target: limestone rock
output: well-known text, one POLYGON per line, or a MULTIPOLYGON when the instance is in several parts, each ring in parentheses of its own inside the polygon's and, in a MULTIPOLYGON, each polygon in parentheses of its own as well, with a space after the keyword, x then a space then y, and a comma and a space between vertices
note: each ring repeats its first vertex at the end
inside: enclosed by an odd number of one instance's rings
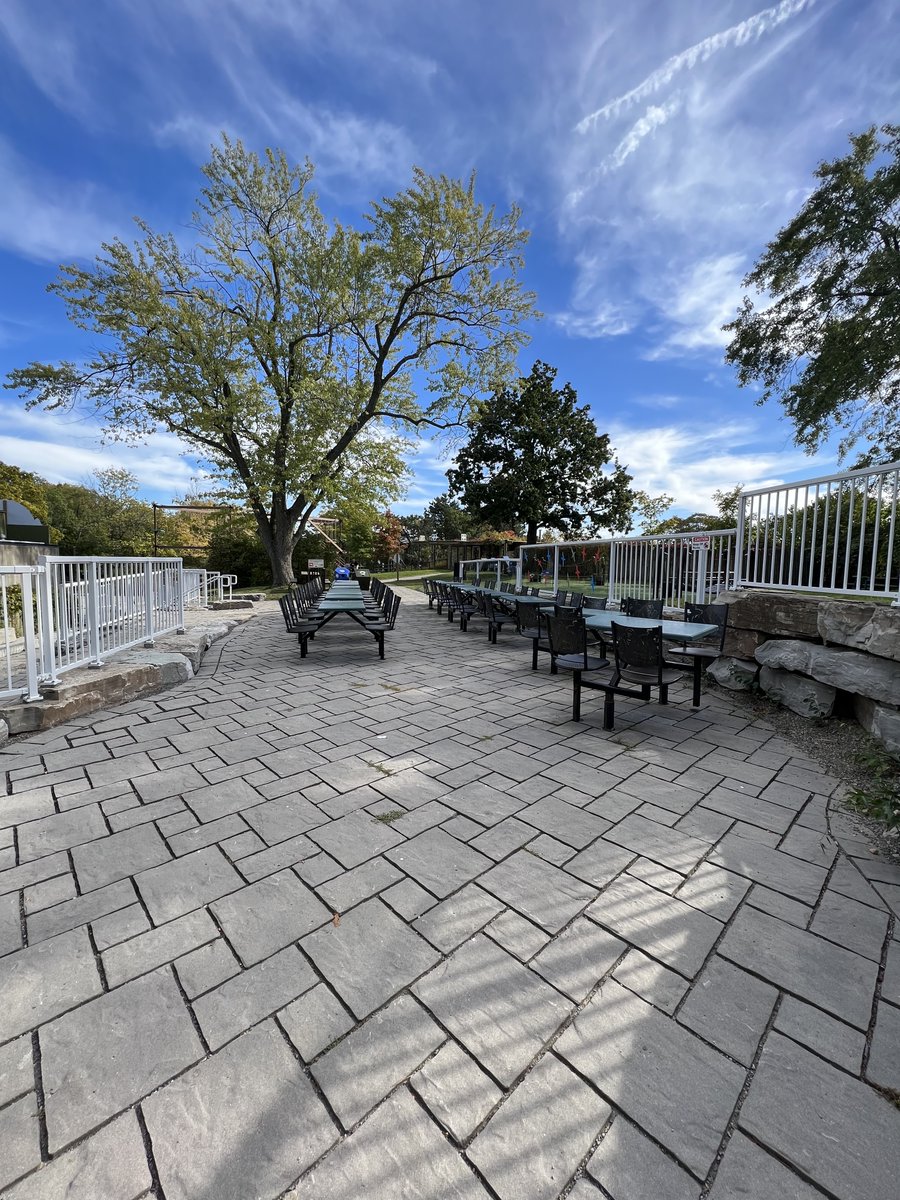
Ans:
POLYGON ((734 628, 754 630, 791 637, 819 639, 817 616, 821 601, 814 597, 754 589, 743 589, 723 593, 716 598, 717 602, 730 604, 728 623, 734 628))
POLYGON ((757 648, 770 638, 770 634, 761 631, 745 629, 734 629, 729 627, 727 631, 724 646, 724 653, 730 657, 747 660, 752 659, 757 648))
POLYGON ((900 710, 888 706, 880 705, 865 697, 856 697, 854 708, 856 718, 859 724, 882 743, 889 753, 900 756, 900 710))
POLYGON ((884 703, 895 704, 900 698, 900 664, 862 652, 846 649, 835 649, 797 640, 787 639, 767 642, 756 651, 755 658, 761 665, 807 675, 821 683, 884 703))
POLYGON ((870 654, 900 662, 900 608, 887 605, 844 601, 822 601, 819 608, 818 623, 818 632, 826 644, 833 643, 855 649, 866 651, 870 654))
POLYGON ((230 610, 253 609, 253 602, 248 598, 243 599, 235 599, 210 603, 208 607, 212 610, 230 610))
POLYGON ((769 697, 801 716, 810 718, 830 716, 833 710, 836 696, 836 689, 829 685, 820 683, 808 676, 764 666, 760 669, 759 686, 769 697))
POLYGON ((716 659, 708 666, 707 673, 717 683, 730 690, 739 691, 752 690, 756 683, 758 672, 758 668, 754 662, 731 657, 722 657, 716 659))
POLYGON ((9 740, 9 727, 4 719, 0 718, 0 747, 9 740))

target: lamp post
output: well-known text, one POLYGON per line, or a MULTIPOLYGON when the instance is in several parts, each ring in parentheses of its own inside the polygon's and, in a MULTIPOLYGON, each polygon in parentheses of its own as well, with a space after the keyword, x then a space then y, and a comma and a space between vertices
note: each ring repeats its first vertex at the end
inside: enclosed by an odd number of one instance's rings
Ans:
POLYGON ((432 571, 436 570, 436 545, 438 540, 438 536, 436 532, 433 532, 430 537, 432 548, 432 553, 431 557, 432 563, 432 571))

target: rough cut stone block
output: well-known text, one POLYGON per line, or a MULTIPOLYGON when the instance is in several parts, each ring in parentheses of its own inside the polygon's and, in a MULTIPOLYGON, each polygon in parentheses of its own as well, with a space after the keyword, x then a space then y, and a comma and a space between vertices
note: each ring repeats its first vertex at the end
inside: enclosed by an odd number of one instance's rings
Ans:
POLYGON ((832 715, 836 699, 836 688, 795 672, 780 670, 764 665, 759 671, 759 688, 773 700, 801 716, 808 718, 826 718, 832 715))
POLYGON ((897 1181, 900 1176, 900 1112, 870 1088, 774 1032, 767 1040, 738 1121, 742 1129, 840 1200, 896 1200, 897 1181))
POLYGON ((439 898, 444 898, 492 866, 492 861, 468 845, 463 844, 441 829, 432 829, 385 853, 385 857, 417 882, 439 898))
POLYGON ((750 1065, 774 1007, 778 994, 776 989, 738 969, 714 954, 699 977, 678 1016, 680 1022, 732 1057, 746 1066, 750 1065))
POLYGON ((106 950, 102 956, 104 969, 110 988, 150 971, 218 937, 218 930, 207 912, 198 910, 106 950))
POLYGON ((133 1111, 119 1117, 94 1135, 58 1157, 5 1193, 5 1200, 93 1200, 101 1197, 119 1200, 134 1200, 152 1186, 152 1182, 139 1125, 133 1111))
POLYGON ((755 658, 762 665, 802 674, 839 689, 861 695, 881 703, 894 704, 900 694, 900 663, 851 650, 841 650, 793 640, 780 640, 766 643, 757 650, 755 658))
POLYGON ((900 1010, 881 1000, 878 1006, 874 1033, 872 1039, 871 1050, 865 1077, 878 1086, 900 1092, 900 1010))
POLYGON ((312 1073, 345 1129, 354 1126, 383 1099, 395 1086, 411 1074, 446 1039, 446 1035, 410 995, 399 997, 348 1035, 335 1047, 324 1054, 313 1066, 312 1073))
POLYGON ((75 848, 72 852, 74 864, 80 887, 83 893, 95 890, 119 879, 123 879, 168 861, 172 856, 153 824, 143 824, 103 838, 93 843, 75 848))
POLYGON ((449 1041, 410 1078, 410 1085, 439 1123, 459 1142, 465 1141, 501 1098, 502 1092, 466 1052, 455 1041, 449 1041))
POLYGON ((489 1200, 488 1194, 453 1147, 405 1089, 400 1089, 350 1136, 343 1141, 292 1190, 286 1200, 322 1200, 326 1197, 355 1198, 374 1194, 374 1181, 390 1181, 390 1200, 489 1200))
POLYGON ((617 1116, 586 1165, 587 1173, 598 1181, 613 1200, 628 1200, 632 1197, 646 1197, 653 1200, 698 1200, 699 1186, 687 1173, 634 1126, 621 1116, 617 1116))
POLYGON ((330 919, 331 913, 292 871, 284 870, 210 905, 212 911, 245 966, 249 966, 266 958, 276 951, 296 941, 330 919))
POLYGON ((107 828, 99 805, 91 804, 67 812, 63 812, 19 825, 17 831, 20 863, 24 863, 107 835, 107 828))
POLYGON ((597 993, 556 1043, 556 1052, 593 1083, 619 1108, 702 1178, 713 1162, 745 1078, 746 1072, 612 980, 597 993))
POLYGON ((854 1074, 859 1075, 865 1046, 865 1034, 815 1008, 791 996, 784 996, 774 1025, 777 1030, 854 1074))
POLYGON ((217 847, 207 847, 141 873, 134 878, 154 923, 159 924, 173 919, 242 887, 244 882, 217 847))
POLYGON ((426 914, 415 921, 413 928, 444 953, 449 952, 503 911, 503 904, 475 884, 468 884, 460 891, 429 910, 426 914))
POLYGON ((0 1110, 0 1144, 4 1152, 0 1156, 0 1188, 4 1188, 18 1178, 39 1165, 41 1161, 39 1130, 35 1096, 27 1095, 0 1110))
POLYGON ((735 591, 720 595, 719 600, 730 605, 729 614, 729 625, 741 629, 751 629, 815 639, 818 635, 818 614, 820 602, 817 598, 778 591, 766 591, 754 588, 735 591))
POLYGON ((628 948, 627 944, 603 930, 591 921, 581 916, 551 940, 531 961, 531 968, 555 987, 577 1003, 581 1002, 628 948))
POLYGON ((821 1200, 821 1193, 807 1184, 794 1173, 737 1131, 730 1140, 723 1160, 719 1167, 714 1185, 710 1193, 710 1200, 736 1200, 744 1197, 754 1200, 821 1200))
POLYGON ((596 889, 574 877, 567 871, 562 870, 525 851, 519 851, 484 874, 478 882, 481 886, 550 933, 556 933, 587 905, 595 897, 596 889))
POLYGON ((900 662, 900 612, 894 607, 881 604, 869 604, 857 601, 851 602, 822 600, 819 605, 817 616, 817 632, 826 644, 831 643, 865 651, 870 654, 900 662))
POLYGON ((79 929, 64 933, 6 956, 0 960, 0 1042, 37 1027, 100 993, 101 985, 86 929, 79 929))
POLYGON ((317 983, 314 973, 295 947, 291 946, 274 955, 269 959, 237 975, 196 999, 193 1004, 194 1013, 211 1049, 215 1050, 281 1008, 317 983))
POLYGON ((171 971, 163 968, 101 996, 62 1017, 40 1031, 49 1148, 52 1154, 135 1102, 203 1056, 203 1050, 171 971))
POLYGON ((882 743, 889 753, 900 756, 900 710, 889 706, 877 704, 865 697, 857 696, 854 703, 854 713, 859 724, 882 743))
POLYGON ((278 1020, 305 1062, 309 1062, 354 1026, 354 1020, 324 984, 318 984, 278 1013, 278 1020))
POLYGON ((553 1055, 546 1055, 525 1078, 476 1137, 468 1150, 468 1155, 503 1200, 519 1200, 526 1195, 532 1200, 554 1200, 570 1181, 577 1167, 610 1115, 610 1106, 553 1055))
POLYGON ((358 1018, 363 1019, 432 966, 440 955, 430 945, 403 922, 379 899, 370 899, 341 918, 338 925, 331 923, 303 939, 303 947, 323 976, 358 1018))
POLYGON ((237 974, 241 968, 236 958, 222 938, 194 950, 178 959, 175 965, 180 982, 189 999, 193 999, 237 974))
POLYGON ((723 956, 790 993, 806 999, 861 1029, 868 1026, 877 973, 877 964, 802 930, 747 906, 738 914, 718 949, 723 956))
POLYGON ((248 1033, 151 1097, 143 1108, 162 1185, 171 1200, 241 1200, 279 1195, 337 1140, 338 1133, 314 1089, 271 1022, 248 1033))
POLYGON ((487 1070, 507 1087, 521 1073, 568 1016, 572 1007, 554 989, 480 933, 472 938, 412 988, 413 992, 487 1070))
POLYGON ((752 690, 757 681, 759 668, 755 662, 743 659, 722 656, 710 663, 707 672, 710 677, 721 686, 734 691, 745 691, 752 690))

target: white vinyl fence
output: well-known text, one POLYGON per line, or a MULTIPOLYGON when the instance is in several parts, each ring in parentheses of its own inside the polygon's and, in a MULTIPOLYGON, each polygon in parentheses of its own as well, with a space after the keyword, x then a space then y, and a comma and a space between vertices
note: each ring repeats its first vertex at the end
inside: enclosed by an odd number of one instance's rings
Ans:
POLYGON ((183 592, 185 608, 205 608, 212 603, 228 601, 232 599, 232 590, 237 581, 237 576, 203 569, 183 569, 183 592))
POLYGON ((737 566, 739 585, 744 586, 893 598, 896 605, 900 598, 900 461, 886 466, 857 470, 779 486, 744 491, 740 497, 737 566))
POLYGON ((0 566, 0 699, 40 700, 40 683, 56 683, 60 673, 82 666, 99 667, 110 654, 140 644, 151 646, 159 634, 184 630, 183 570, 180 558, 88 558, 43 556, 37 566, 0 566))

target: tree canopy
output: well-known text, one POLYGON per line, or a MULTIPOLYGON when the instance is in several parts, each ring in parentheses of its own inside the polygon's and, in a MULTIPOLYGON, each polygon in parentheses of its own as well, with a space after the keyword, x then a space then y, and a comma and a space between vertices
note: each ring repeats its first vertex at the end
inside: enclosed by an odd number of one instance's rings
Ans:
POLYGON ((64 266, 50 290, 63 299, 72 322, 102 338, 101 347, 86 363, 32 364, 9 373, 8 384, 31 403, 52 408, 85 401, 100 411, 112 438, 140 438, 160 426, 176 434, 210 465, 229 495, 250 505, 277 584, 292 581, 291 554, 313 512, 364 492, 380 506, 401 492, 403 435, 424 425, 442 426, 463 420, 471 401, 512 377, 516 352, 526 339, 521 325, 534 314, 533 297, 517 281, 526 234, 520 227, 517 208, 501 216, 475 200, 474 178, 461 182, 415 169, 410 187, 371 205, 363 232, 325 218, 311 189, 313 167, 291 165, 281 151, 268 150, 263 159, 225 136, 203 169, 206 179, 193 220, 194 247, 139 220, 140 239, 131 246, 118 239, 104 245, 92 267, 64 266))
POLYGON ((740 385, 757 384, 762 388, 760 403, 777 397, 794 426, 796 442, 813 452, 837 429, 842 433, 841 454, 860 443, 869 462, 900 457, 900 125, 886 125, 852 137, 850 154, 819 166, 814 175, 820 181, 795 218, 778 233, 743 282, 765 296, 759 308, 746 296, 736 319, 724 327, 733 334, 725 360, 737 367, 740 385))
POLYGON ((498 391, 481 406, 469 427, 468 440, 457 455, 455 466, 448 473, 451 495, 461 496, 465 508, 498 529, 525 527, 527 543, 536 543, 540 527, 551 527, 567 537, 589 536, 602 530, 628 531, 634 501, 629 487, 630 477, 614 457, 608 435, 600 434, 587 406, 578 407, 576 393, 569 383, 555 389, 556 369, 538 360, 529 375, 498 391))

